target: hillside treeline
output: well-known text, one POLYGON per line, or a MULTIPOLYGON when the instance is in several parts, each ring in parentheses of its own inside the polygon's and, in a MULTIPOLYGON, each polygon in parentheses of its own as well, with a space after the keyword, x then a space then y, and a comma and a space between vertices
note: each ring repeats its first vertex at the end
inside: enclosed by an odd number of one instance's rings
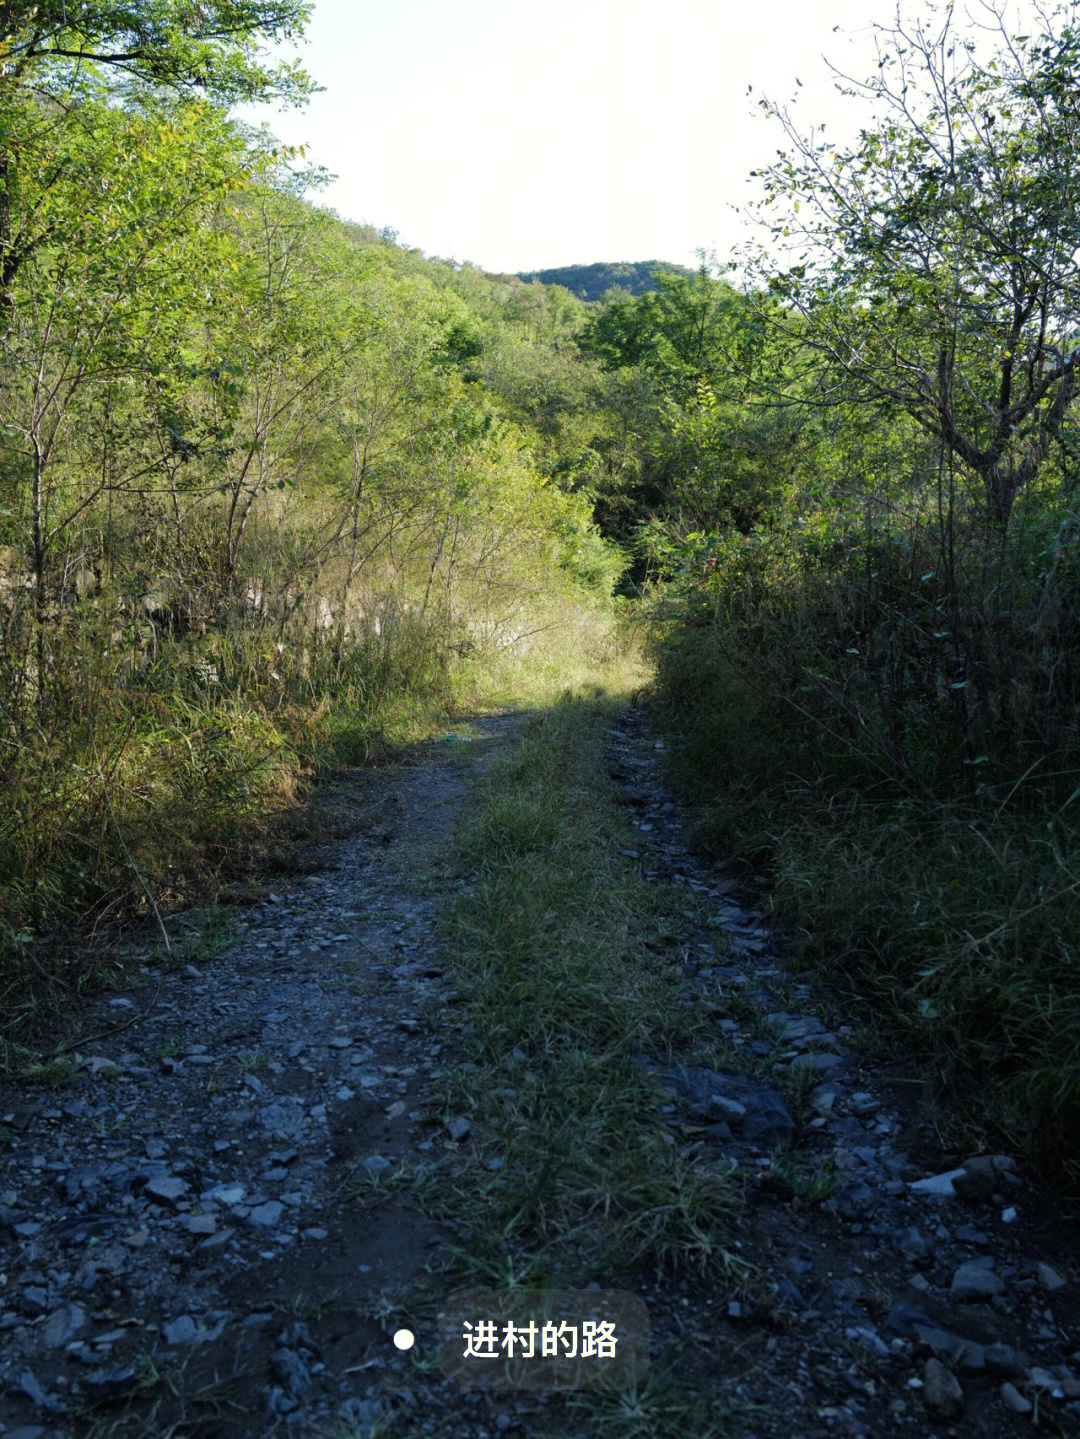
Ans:
POLYGON ((684 267, 661 261, 637 262, 597 263, 531 271, 519 272, 517 277, 527 282, 537 281, 546 286, 559 286, 568 290, 579 299, 587 301, 600 301, 610 290, 617 289, 636 296, 654 290, 657 286, 656 274, 680 274, 689 279, 692 273, 684 267))

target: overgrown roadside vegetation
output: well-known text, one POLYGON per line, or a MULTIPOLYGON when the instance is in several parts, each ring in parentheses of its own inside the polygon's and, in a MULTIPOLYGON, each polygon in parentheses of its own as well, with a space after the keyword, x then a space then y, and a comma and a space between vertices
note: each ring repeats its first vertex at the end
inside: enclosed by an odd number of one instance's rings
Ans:
POLYGON ((592 321, 585 342, 615 373, 645 376, 658 403, 642 453, 638 492, 661 494, 635 539, 643 573, 656 580, 658 697, 672 735, 673 778, 698 803, 701 840, 755 883, 784 927, 792 958, 811 958, 839 979, 873 1039, 925 1057, 961 1115, 987 1141, 1025 1156, 1039 1177, 1080 1184, 1080 667, 1075 336, 1080 195, 1075 174, 1077 6, 1065 3, 1017 37, 989 6, 990 30, 966 29, 950 6, 924 8, 879 31, 881 67, 857 92, 866 106, 859 140, 847 147, 800 130, 790 112, 765 104, 786 130, 787 148, 763 176, 770 249, 741 293, 705 270, 693 283, 667 276, 657 294, 610 304, 592 321))
MULTIPOLYGON (((1077 1180, 1072 1140, 1077 1109, 1080 1019, 1076 1006, 1075 957, 1078 952, 1076 842, 1070 815, 1011 802, 1008 785, 987 787, 978 795, 922 799, 885 780, 856 733, 842 731, 836 717, 806 714, 805 685, 776 686, 767 649, 729 651, 733 633, 706 623, 677 629, 660 648, 660 693, 673 738, 669 775, 695 805, 698 840, 708 852, 723 854, 783 926, 789 960, 815 963, 836 980, 848 1011, 862 1021, 865 1040, 882 1052, 926 1055, 952 1110, 985 1143, 1025 1155, 1044 1177, 1077 1180)), ((824 635, 807 624, 806 639, 818 647, 824 635)))
MULTIPOLYGON (((51 737, 11 758, 3 814, 9 848, 3 880, 3 1062, 15 1072, 36 1072, 42 1040, 70 1025, 79 995, 118 981, 146 948, 164 928, 174 964, 189 957, 185 936, 201 915, 221 916, 218 902, 244 898, 259 873, 303 867, 302 846, 329 823, 354 823, 311 803, 318 782, 345 767, 388 758, 397 748, 439 731, 476 707, 547 694, 554 677, 571 682, 619 651, 624 642, 598 599, 584 593, 533 599, 528 615, 538 631, 521 646, 480 645, 464 656, 452 649, 439 623, 410 622, 409 616, 370 639, 355 636, 336 658, 320 654, 319 636, 299 637, 273 655, 277 671, 266 684, 250 670, 207 687, 188 686, 169 645, 153 677, 113 691, 106 705, 94 674, 83 674, 84 695, 65 695, 69 708, 51 737)), ((257 632, 239 637, 231 651, 245 667, 260 640, 257 632)))
POLYGON ((588 660, 610 642, 611 590, 624 561, 593 525, 589 495, 576 492, 599 418, 585 403, 604 383, 572 344, 584 308, 570 296, 423 257, 368 227, 347 224, 297 198, 320 183, 319 172, 228 115, 237 98, 303 98, 311 84, 299 69, 258 60, 259 43, 301 33, 309 6, 153 1, 122 13, 59 4, 11 10, 0 53, 0 998, 5 1043, 25 1045, 116 961, 106 942, 126 925, 212 898, 275 848, 282 818, 297 814, 319 770, 359 760, 515 683, 514 666, 546 674, 566 650, 588 660))

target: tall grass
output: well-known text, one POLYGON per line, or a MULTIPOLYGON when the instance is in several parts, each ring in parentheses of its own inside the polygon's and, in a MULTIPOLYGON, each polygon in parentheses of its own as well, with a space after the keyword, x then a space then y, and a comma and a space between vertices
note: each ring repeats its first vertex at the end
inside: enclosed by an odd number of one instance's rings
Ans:
POLYGON ((1080 896, 1078 647, 1071 604, 1078 564, 1067 523, 1036 507, 1012 537, 967 535, 949 585, 942 585, 933 533, 882 527, 868 536, 840 524, 782 528, 733 539, 710 575, 671 604, 657 631, 658 697, 672 737, 672 777, 697 800, 698 839, 757 883, 783 925, 789 954, 818 963, 840 981, 861 1020, 902 1050, 922 1052, 972 1125, 1076 1184, 1080 1177, 1080 896))
POLYGON ((522 595, 513 634, 486 640, 487 620, 466 583, 453 586, 454 615, 441 605, 423 606, 423 590, 399 575, 378 601, 352 605, 349 625, 313 629, 302 612, 285 623, 246 612, 224 623, 175 627, 165 618, 146 624, 101 595, 96 603, 108 622, 93 623, 84 609, 61 610, 44 621, 10 610, 8 637, 18 622, 42 665, 5 709, 0 763, 0 1007, 5 1037, 27 1037, 87 983, 115 971, 108 945, 129 922, 141 922, 155 901, 165 912, 212 899, 279 848, 319 774, 342 764, 363 764, 378 750, 428 734, 461 709, 523 695, 522 669, 534 664, 533 685, 571 671, 611 646, 612 623, 600 600, 565 584, 563 594, 537 599, 522 595))

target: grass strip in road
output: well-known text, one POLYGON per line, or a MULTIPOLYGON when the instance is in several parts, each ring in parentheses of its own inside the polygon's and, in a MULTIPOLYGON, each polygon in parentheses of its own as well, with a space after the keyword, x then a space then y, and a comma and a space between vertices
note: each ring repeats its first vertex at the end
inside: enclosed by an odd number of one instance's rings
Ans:
POLYGON ((605 733, 619 701, 596 689, 587 697, 569 695, 535 715, 492 772, 456 836, 463 891, 447 909, 446 926, 462 1008, 462 1066, 454 1076, 450 1105, 470 1117, 487 1159, 461 1212, 466 1216, 471 1267, 491 1283, 552 1278, 574 1287, 594 1280, 612 1287, 614 1275, 650 1266, 656 1277, 734 1269, 725 1244, 725 1221, 738 1197, 725 1168, 689 1162, 659 1122, 656 1090, 640 1062, 643 1055, 705 1058, 706 1032, 676 977, 682 897, 642 879, 639 863, 625 853, 636 838, 605 768, 605 733))

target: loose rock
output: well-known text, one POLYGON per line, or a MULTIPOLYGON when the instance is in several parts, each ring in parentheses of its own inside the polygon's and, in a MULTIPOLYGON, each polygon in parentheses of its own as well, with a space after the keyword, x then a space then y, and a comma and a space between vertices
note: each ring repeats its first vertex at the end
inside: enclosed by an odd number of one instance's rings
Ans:
POLYGON ((66 1306, 50 1315, 44 1326, 43 1337, 48 1348, 57 1349, 65 1345, 84 1328, 86 1321, 86 1312, 82 1305, 75 1303, 66 1306))
POLYGON ((1000 1394, 1006 1406, 1014 1413, 1021 1415, 1030 1414, 1033 1410, 1033 1404, 1027 1399, 1009 1382, 1004 1382, 1001 1387, 1000 1394))
POLYGON ((183 1315, 163 1326, 163 1337, 169 1345, 189 1344, 195 1341, 197 1336, 197 1327, 193 1318, 189 1315, 183 1315))
POLYGON ((269 1228, 278 1223, 284 1211, 284 1207, 279 1201, 268 1201, 252 1209, 248 1217, 249 1223, 259 1228, 269 1228))
POLYGON ((143 1190, 146 1196, 158 1203, 172 1207, 177 1207, 177 1201, 189 1191, 188 1183, 176 1176, 165 1176, 150 1179, 143 1190))
POLYGON ((808 1072, 812 1074, 833 1074, 844 1068, 845 1062, 842 1056, 829 1052, 812 1052, 798 1055, 791 1063, 790 1067, 792 1071, 801 1072, 808 1072))
POLYGON ((292 1397, 298 1398, 310 1389, 312 1382, 311 1371, 300 1355, 293 1350, 285 1348, 278 1348, 271 1357, 271 1370, 292 1397))
POLYGON ((1012 1174, 1014 1167, 1013 1162, 1007 1155, 977 1156, 965 1161, 961 1173, 954 1181, 955 1192, 963 1198, 974 1202, 989 1201, 1000 1188, 1006 1177, 1012 1174))
POLYGON ((950 1296, 958 1302, 973 1302, 989 1300, 1004 1291, 1004 1281, 993 1271, 993 1259, 979 1259, 966 1262, 959 1267, 953 1277, 950 1287, 950 1296))
POLYGON ((916 1226, 911 1226, 903 1231, 897 1238, 897 1246, 901 1254, 914 1266, 918 1268, 924 1268, 931 1263, 933 1256, 930 1244, 920 1230, 916 1226))
POLYGON ((956 1377, 936 1359, 929 1359, 923 1368, 923 1397, 926 1407, 930 1412, 943 1418, 957 1417, 963 1411, 964 1397, 962 1388, 956 1377))
POLYGON ((947 1198, 956 1197, 955 1181, 964 1173, 964 1169, 956 1169, 944 1173, 928 1177, 918 1181, 911 1182, 909 1188, 913 1193, 947 1198))
POLYGON ((1056 1292, 1065 1287, 1067 1282, 1057 1269, 1048 1263, 1040 1262, 1037 1266, 1037 1277, 1041 1288, 1050 1293, 1056 1292))

